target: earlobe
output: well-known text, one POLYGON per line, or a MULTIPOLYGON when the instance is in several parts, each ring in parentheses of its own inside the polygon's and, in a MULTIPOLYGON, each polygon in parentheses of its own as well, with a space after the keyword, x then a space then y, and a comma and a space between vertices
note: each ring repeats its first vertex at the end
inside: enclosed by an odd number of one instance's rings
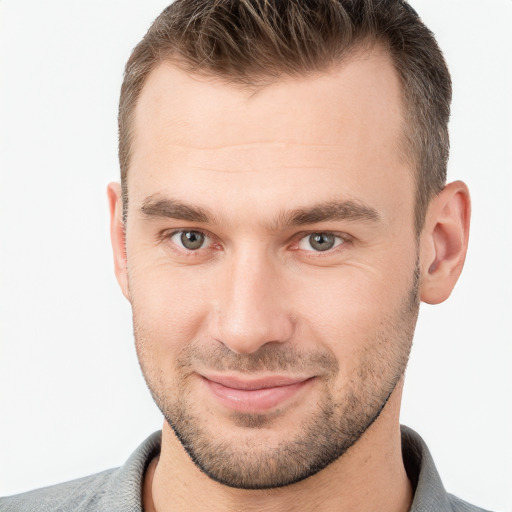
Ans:
POLYGON ((431 201, 426 216, 424 228, 421 235, 421 283, 420 296, 422 301, 431 304, 441 303, 449 297, 459 277, 463 267, 468 246, 470 215, 470 198, 468 188, 463 182, 458 181, 449 184, 435 197, 431 201))
POLYGON ((121 187, 119 183, 110 183, 107 188, 107 192, 110 214, 110 228, 111 242, 113 251, 115 275, 123 293, 128 300, 130 300, 129 293, 127 269, 126 248, 125 228, 123 220, 123 209, 121 193, 121 187))

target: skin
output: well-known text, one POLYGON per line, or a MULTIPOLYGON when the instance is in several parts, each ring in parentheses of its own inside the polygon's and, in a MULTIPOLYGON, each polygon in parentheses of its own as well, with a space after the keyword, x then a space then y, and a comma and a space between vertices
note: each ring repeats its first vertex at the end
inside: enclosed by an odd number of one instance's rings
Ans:
POLYGON ((377 48, 319 75, 298 79, 282 79, 255 92, 207 78, 191 76, 164 62, 149 75, 136 109, 134 146, 128 181, 129 197, 127 223, 123 226, 119 184, 108 187, 115 269, 122 291, 132 305, 137 351, 146 380, 165 417, 189 429, 188 437, 217 460, 243 457, 231 477, 225 468, 208 476, 194 463, 167 422, 163 426, 162 452, 146 473, 143 497, 145 510, 223 510, 407 511, 412 501, 412 490, 402 463, 399 424, 400 396, 420 299, 433 304, 447 299, 463 267, 469 228, 469 194, 463 182, 451 183, 431 201, 420 237, 414 233, 414 167, 397 148, 403 129, 400 84, 387 53, 377 48), (279 468, 280 449, 322 438, 319 426, 330 427, 328 439, 344 438, 336 428, 343 423, 364 430, 351 438, 352 446, 316 473, 293 484, 264 490, 245 489, 228 479, 252 470, 249 479, 269 488, 266 478, 279 479, 291 461, 279 468), (308 383, 287 400, 262 412, 234 412, 214 396, 203 377, 213 372, 245 379, 278 375, 307 377, 308 383), (193 251, 180 246, 180 230, 204 232, 207 244, 193 251), (315 251, 308 237, 313 233, 334 233, 337 246, 323 252, 315 251), (310 214, 325 205, 343 204, 342 215, 321 219, 310 214), (371 213, 347 216, 347 204, 371 213), (264 461, 265 471, 255 471, 259 460, 264 461), (321 415, 332 405, 330 421, 321 415), (311 428, 315 436, 304 436, 304 428, 311 428), (195 220, 190 220, 190 208, 196 208, 195 220))

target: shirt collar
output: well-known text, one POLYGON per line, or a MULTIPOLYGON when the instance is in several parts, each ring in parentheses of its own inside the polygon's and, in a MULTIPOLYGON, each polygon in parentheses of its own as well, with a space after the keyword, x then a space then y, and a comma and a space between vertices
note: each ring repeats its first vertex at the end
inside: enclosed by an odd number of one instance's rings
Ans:
POLYGON ((402 446, 402 454, 406 471, 414 489, 414 497, 410 512, 446 512, 452 510, 449 497, 444 487, 431 455, 423 439, 413 430, 405 426, 401 426, 402 446))
MULTIPOLYGON (((401 426, 402 452, 405 468, 414 490, 414 498, 410 512, 446 512, 452 510, 449 497, 443 485, 431 455, 423 439, 413 430, 405 426, 401 426)), ((118 507, 122 504, 122 510, 137 512, 142 512, 142 489, 144 474, 152 459, 160 453, 161 437, 161 431, 154 433, 144 441, 130 457, 125 464, 114 473, 109 484, 110 489, 101 498, 112 503, 104 503, 107 507, 114 504, 118 507)))

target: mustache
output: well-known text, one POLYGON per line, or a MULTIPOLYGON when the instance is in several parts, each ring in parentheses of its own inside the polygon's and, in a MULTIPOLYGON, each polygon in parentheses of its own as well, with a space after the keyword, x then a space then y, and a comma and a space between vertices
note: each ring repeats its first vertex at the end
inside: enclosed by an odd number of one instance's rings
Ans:
POLYGON ((331 374, 337 373, 339 366, 335 356, 327 351, 318 350, 312 351, 302 351, 290 345, 270 342, 262 346, 256 351, 252 353, 235 353, 225 345, 217 342, 214 346, 211 342, 193 342, 185 347, 180 353, 177 359, 177 369, 182 370, 194 370, 200 368, 221 372, 253 373, 264 372, 290 372, 294 373, 331 374))

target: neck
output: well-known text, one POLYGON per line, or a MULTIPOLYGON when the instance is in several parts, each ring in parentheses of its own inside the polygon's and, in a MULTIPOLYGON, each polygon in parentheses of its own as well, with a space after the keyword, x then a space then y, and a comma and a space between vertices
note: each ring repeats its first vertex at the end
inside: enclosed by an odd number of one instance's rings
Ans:
POLYGON ((400 385, 394 392, 380 416, 355 444, 342 456, 320 472, 300 482, 276 489, 262 490, 247 490, 231 488, 211 480, 194 465, 168 425, 164 425, 162 436, 162 449, 160 457, 152 462, 146 474, 144 486, 144 510, 148 512, 177 512, 193 510, 199 512, 271 511, 280 512, 295 511, 346 512, 350 511, 367 512, 377 510, 384 512, 407 512, 412 502, 413 492, 403 464, 398 416, 401 391, 400 385))

